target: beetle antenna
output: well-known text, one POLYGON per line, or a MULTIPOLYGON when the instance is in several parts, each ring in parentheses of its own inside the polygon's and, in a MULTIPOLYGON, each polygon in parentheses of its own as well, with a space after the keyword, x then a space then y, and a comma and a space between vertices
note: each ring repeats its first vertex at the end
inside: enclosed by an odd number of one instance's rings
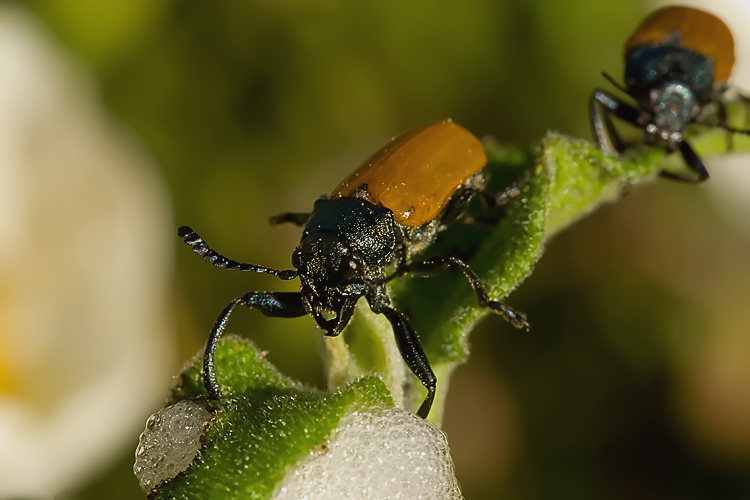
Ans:
POLYGON ((183 238, 184 242, 192 247, 192 251, 202 256, 205 261, 212 263, 215 267, 224 268, 231 271, 238 270, 245 272, 253 272, 270 274, 284 280, 290 280, 297 277, 297 272, 294 270, 277 270, 260 266, 238 262, 227 258, 210 248, 200 236, 187 226, 181 226, 178 230, 178 236, 183 238))
POLYGON ((616 88, 624 93, 629 95, 628 89, 623 86, 607 73, 603 71, 602 76, 616 88))

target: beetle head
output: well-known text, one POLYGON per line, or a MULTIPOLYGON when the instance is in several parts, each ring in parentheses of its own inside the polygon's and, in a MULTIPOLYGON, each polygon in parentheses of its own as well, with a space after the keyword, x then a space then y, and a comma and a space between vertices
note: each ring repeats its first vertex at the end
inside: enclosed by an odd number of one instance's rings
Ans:
POLYGON ((319 232, 310 234, 304 237, 292 255, 292 264, 297 269, 301 284, 301 291, 305 307, 322 329, 326 330, 326 334, 331 336, 339 334, 350 320, 356 303, 359 297, 366 293, 365 267, 362 259, 336 236, 329 233, 319 232))

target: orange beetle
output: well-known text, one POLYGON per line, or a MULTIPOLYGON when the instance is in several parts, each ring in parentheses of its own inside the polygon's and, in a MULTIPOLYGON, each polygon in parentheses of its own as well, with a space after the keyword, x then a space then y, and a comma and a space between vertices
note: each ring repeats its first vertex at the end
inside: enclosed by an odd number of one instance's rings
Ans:
POLYGON ((598 89, 592 94, 589 111, 592 130, 600 147, 608 154, 614 155, 623 148, 621 140, 610 124, 610 115, 644 129, 645 144, 665 143, 668 152, 680 151, 688 167, 698 175, 687 177, 673 172, 661 171, 663 177, 686 182, 702 182, 710 177, 702 161, 684 138, 683 130, 691 123, 704 124, 702 113, 710 103, 718 109, 718 126, 730 132, 747 134, 748 131, 731 128, 726 123, 726 110, 722 97, 735 60, 733 36, 727 26, 717 17, 707 12, 689 7, 671 6, 657 10, 647 17, 625 44, 625 87, 621 86, 605 74, 608 80, 636 101, 636 107, 623 103, 607 92, 598 89))
POLYGON ((491 299, 478 277, 464 262, 452 255, 415 261, 409 258, 416 251, 430 244, 439 231, 463 212, 470 198, 477 193, 492 205, 502 204, 519 193, 525 176, 496 196, 483 191, 484 178, 481 171, 487 160, 480 141, 465 129, 449 121, 441 121, 412 130, 393 140, 358 168, 334 190, 330 198, 317 200, 311 213, 288 213, 272 218, 272 223, 290 222, 304 227, 300 243, 292 254, 293 270, 277 270, 230 260, 214 251, 190 227, 180 227, 178 233, 193 250, 215 266, 235 270, 268 273, 283 279, 300 278, 300 292, 249 292, 231 302, 217 319, 210 333, 204 357, 204 385, 210 398, 219 399, 221 394, 214 363, 215 348, 231 313, 239 305, 256 308, 267 316, 292 317, 310 315, 329 337, 338 335, 350 321, 357 301, 364 296, 373 312, 386 316, 391 325, 400 351, 406 363, 427 389, 427 395, 417 413, 426 419, 435 395, 437 381, 416 334, 404 314, 391 307, 385 284, 394 278, 405 275, 431 276, 451 266, 462 271, 476 294, 479 305, 501 315, 515 327, 529 328, 525 315, 491 299), (385 273, 392 264, 394 272, 385 273))
POLYGON ((725 82, 729 77, 735 61, 733 36, 728 27, 715 15, 698 9, 678 6, 670 6, 655 11, 646 18, 632 36, 626 41, 624 49, 624 57, 628 58, 632 50, 637 47, 670 44, 678 44, 682 48, 691 50, 711 59, 713 63, 713 82, 725 82))

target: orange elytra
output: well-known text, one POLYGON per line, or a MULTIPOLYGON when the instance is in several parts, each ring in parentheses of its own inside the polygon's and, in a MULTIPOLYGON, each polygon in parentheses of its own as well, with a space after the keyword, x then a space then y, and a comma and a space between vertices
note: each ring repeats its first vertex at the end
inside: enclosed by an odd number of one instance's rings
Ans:
POLYGON ((397 222, 408 227, 418 227, 435 219, 458 188, 487 164, 487 158, 481 143, 473 134, 449 120, 429 124, 410 131, 394 139, 362 164, 333 191, 331 199, 351 197, 362 184, 367 184, 367 201, 391 210, 397 222))
POLYGON ((712 14, 695 8, 679 6, 670 6, 655 11, 646 18, 635 32, 627 41, 625 45, 625 57, 634 47, 667 43, 678 43, 681 47, 686 48, 713 59, 714 65, 714 81, 725 81, 729 78, 735 60, 733 35, 724 22, 712 14))

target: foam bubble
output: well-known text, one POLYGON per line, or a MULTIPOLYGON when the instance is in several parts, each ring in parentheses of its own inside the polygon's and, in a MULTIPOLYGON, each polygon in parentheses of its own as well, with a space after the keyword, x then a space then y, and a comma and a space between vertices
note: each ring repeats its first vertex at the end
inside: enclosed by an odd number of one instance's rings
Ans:
POLYGON ((200 447, 200 439, 212 414, 195 401, 183 400, 156 413, 148 419, 145 431, 141 434, 135 456, 136 460, 133 469, 143 491, 148 492, 166 480, 171 479, 181 472, 187 469, 194 459, 200 447))
POLYGON ((371 412, 356 412, 342 419, 341 424, 321 449, 313 451, 310 455, 288 470, 284 479, 275 489, 273 500, 305 499, 309 500, 362 499, 382 500, 393 499, 450 500, 463 498, 455 475, 446 435, 431 423, 403 410, 392 408, 371 412))

